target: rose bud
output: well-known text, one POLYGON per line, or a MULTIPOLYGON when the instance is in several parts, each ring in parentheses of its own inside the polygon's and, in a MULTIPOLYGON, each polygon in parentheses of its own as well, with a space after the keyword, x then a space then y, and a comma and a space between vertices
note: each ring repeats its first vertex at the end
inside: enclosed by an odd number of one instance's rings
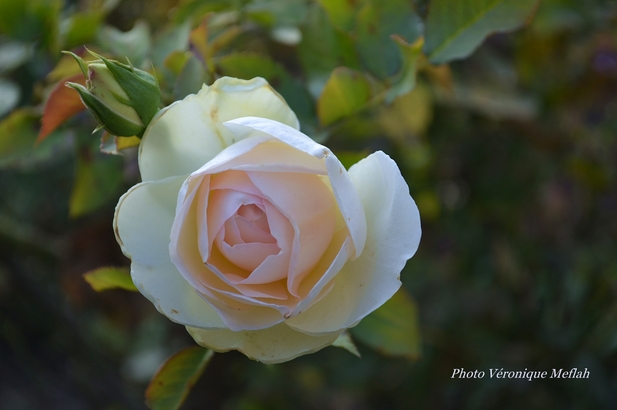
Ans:
POLYGON ((78 56, 70 52, 66 52, 75 58, 87 80, 86 87, 75 83, 66 84, 78 92, 82 101, 99 123, 101 128, 116 136, 142 136, 146 128, 159 108, 161 93, 156 80, 151 74, 128 65, 113 61, 92 52, 90 53, 100 60, 86 63, 78 56))

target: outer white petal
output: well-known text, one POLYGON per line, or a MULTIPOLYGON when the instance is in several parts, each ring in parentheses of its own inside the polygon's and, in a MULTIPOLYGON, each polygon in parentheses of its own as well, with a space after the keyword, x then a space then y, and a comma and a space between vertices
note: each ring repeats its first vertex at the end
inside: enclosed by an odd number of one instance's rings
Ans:
POLYGON ((231 350, 238 350, 250 358, 261 362, 270 364, 286 362, 304 354, 313 353, 332 344, 339 337, 340 332, 317 336, 311 336, 293 330, 282 323, 268 329, 253 331, 246 331, 234 332, 228 329, 220 330, 209 330, 187 327, 188 331, 198 344, 219 352, 225 352, 231 350))
POLYGON ((351 167, 349 171, 353 183, 361 197, 367 220, 367 240, 362 254, 354 261, 349 261, 335 278, 336 283, 330 293, 306 311, 287 320, 286 324, 295 329, 310 334, 318 334, 340 330, 354 326, 363 318, 386 302, 400 288, 400 273, 407 260, 413 256, 417 249, 421 234, 420 220, 418 209, 410 195, 408 187, 395 163, 387 155, 380 151, 372 154, 351 167))
POLYGON ((264 79, 241 80, 223 77, 209 87, 204 85, 198 94, 188 96, 183 100, 175 102, 158 113, 147 128, 140 145, 139 165, 143 181, 158 180, 171 176, 188 174, 197 169, 210 160, 223 149, 236 141, 233 135, 221 124, 226 121, 243 116, 261 116, 279 121, 299 129, 297 117, 278 93, 272 89, 264 79))
POLYGON ((297 130, 284 124, 264 118, 246 117, 229 121, 225 124, 236 134, 248 139, 251 135, 240 127, 250 128, 259 132, 256 134, 261 137, 265 134, 269 135, 297 149, 305 152, 319 159, 325 158, 326 168, 331 181, 334 194, 340 210, 351 236, 356 256, 362 252, 366 235, 366 222, 362 204, 345 168, 328 148, 315 142, 309 137, 297 130))
POLYGON ((181 275, 171 261, 169 254, 170 233, 175 211, 177 195, 185 177, 173 177, 164 180, 137 184, 121 197, 117 206, 114 221, 114 230, 118 241, 125 255, 132 259, 131 274, 133 281, 138 288, 157 308, 161 312, 173 321, 186 325, 208 328, 225 328, 223 323, 213 307, 200 297, 181 275))

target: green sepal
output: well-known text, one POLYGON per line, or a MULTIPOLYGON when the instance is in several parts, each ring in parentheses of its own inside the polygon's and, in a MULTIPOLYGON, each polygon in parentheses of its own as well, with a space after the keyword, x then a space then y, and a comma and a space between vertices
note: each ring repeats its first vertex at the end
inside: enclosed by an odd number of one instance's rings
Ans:
MULTIPOLYGON (((130 101, 128 105, 135 109, 145 126, 147 126, 153 117, 159 110, 161 93, 155 78, 147 72, 137 69, 131 66, 108 60, 104 57, 90 51, 95 57, 100 58, 112 74, 120 86, 124 91, 130 101)), ((125 99, 119 102, 125 103, 125 99)))
POLYGON ((84 60, 80 57, 72 52, 68 51, 62 51, 63 54, 67 54, 71 56, 75 59, 79 66, 85 78, 88 78, 88 68, 84 60))
POLYGON ((75 83, 67 82, 67 86, 76 90, 79 94, 82 101, 100 124, 110 133, 117 136, 132 136, 136 135, 141 137, 146 127, 136 124, 119 115, 111 109, 95 96, 88 91, 84 86, 75 83))

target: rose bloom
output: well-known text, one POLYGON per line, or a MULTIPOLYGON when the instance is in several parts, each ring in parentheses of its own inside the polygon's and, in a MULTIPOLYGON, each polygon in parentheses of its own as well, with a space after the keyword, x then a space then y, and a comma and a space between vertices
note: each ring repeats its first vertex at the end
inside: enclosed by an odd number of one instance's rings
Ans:
POLYGON ((346 170, 332 152, 300 132, 297 117, 284 101, 261 77, 248 81, 225 77, 158 112, 146 130, 139 149, 139 166, 143 181, 129 190, 118 202, 114 222, 116 237, 125 255, 132 260, 131 273, 135 285, 168 319, 184 325, 198 344, 220 352, 236 349, 251 358, 267 363, 283 362, 330 345, 345 331, 387 301, 401 287, 400 271, 416 251, 421 234, 419 213, 397 166, 384 152, 375 152, 346 170))

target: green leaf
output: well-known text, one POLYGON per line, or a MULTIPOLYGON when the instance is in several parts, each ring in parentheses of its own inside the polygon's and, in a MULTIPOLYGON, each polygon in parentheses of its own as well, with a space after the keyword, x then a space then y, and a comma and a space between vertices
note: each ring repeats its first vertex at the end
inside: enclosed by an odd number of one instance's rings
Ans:
POLYGON ((180 100, 190 94, 197 93, 205 82, 207 82, 207 72, 202 62, 191 53, 190 52, 188 57, 184 63, 174 86, 173 93, 175 100, 180 100))
POLYGON ((0 35, 6 35, 17 40, 28 41, 36 41, 42 48, 49 49, 56 52, 58 45, 58 37, 59 17, 63 4, 62 0, 4 0, 0 2, 0 35))
POLYGON ((351 329, 352 335, 360 341, 387 355, 401 356, 411 359, 416 359, 420 358, 421 346, 420 333, 418 325, 418 317, 415 304, 406 291, 402 287, 394 296, 381 307, 366 317, 355 327, 351 329))
POLYGON ((170 27, 162 31, 155 39, 152 49, 152 55, 151 57, 154 67, 162 67, 167 57, 174 51, 186 51, 189 46, 189 38, 191 30, 190 20, 180 25, 170 27))
POLYGON ((12 112, 0 121, 0 168, 27 168, 53 160, 71 151, 71 142, 67 135, 59 132, 52 133, 49 138, 39 144, 35 145, 37 138, 39 122, 39 115, 28 109, 20 108, 12 112))
POLYGON ((422 25, 420 17, 416 14, 410 1, 404 0, 392 0, 386 1, 368 0, 358 12, 356 26, 357 47, 362 62, 371 73, 383 79, 397 72, 402 64, 400 53, 395 43, 391 40, 391 36, 396 35, 402 38, 409 43, 413 42, 421 35, 422 25))
POLYGON ((215 352, 198 346, 193 346, 184 349, 169 358, 157 372, 150 383, 146 391, 146 403, 151 410, 176 410, 181 406, 193 386, 204 371, 206 366, 215 352))
POLYGON ((61 25, 63 41, 62 45, 64 49, 69 49, 86 44, 91 43, 104 19, 105 15, 101 10, 89 10, 69 16, 61 25))
POLYGON ((271 83, 275 83, 281 80, 281 77, 287 74, 283 68, 277 63, 267 56, 255 53, 233 53, 217 59, 216 64, 223 75, 245 79, 251 79, 257 76, 265 78, 271 83))
POLYGON ((355 2, 347 0, 318 0, 318 2, 327 13, 329 18, 333 25, 343 30, 348 31, 352 29, 357 9, 355 2))
POLYGON ((303 0, 264 0, 258 1, 250 2, 242 9, 248 16, 259 24, 267 27, 280 26, 294 26, 300 24, 304 18, 307 7, 307 2, 303 0))
POLYGON ((151 49, 150 31, 146 23, 142 20, 138 20, 130 31, 123 32, 111 26, 106 26, 99 32, 98 40, 102 47, 110 52, 115 56, 128 58, 134 65, 139 67, 145 59, 151 49))
POLYGON ((69 200, 69 215, 72 217, 79 217, 95 210, 115 198, 122 184, 122 171, 121 169, 122 159, 114 156, 105 155, 98 152, 97 140, 92 138, 93 148, 89 149, 84 148, 80 154, 77 161, 76 177, 69 200))
POLYGON ((532 12, 536 9, 539 0, 433 0, 430 5, 426 26, 424 50, 432 63, 439 64, 468 56, 481 44, 485 37, 494 32, 513 30, 524 24, 532 12))
POLYGON ((317 98, 320 94, 330 74, 335 68, 342 66, 360 70, 360 63, 351 37, 348 33, 335 29, 325 11, 317 4, 312 4, 309 9, 305 25, 303 29, 303 40, 298 46, 298 55, 304 71, 308 79, 307 84, 312 95, 317 98))
POLYGON ((419 58, 421 55, 423 43, 423 39, 421 38, 417 40, 414 44, 410 44, 400 37, 393 35, 393 39, 399 47, 404 62, 403 67, 394 83, 388 91, 386 95, 386 102, 389 103, 393 101, 396 97, 404 95, 408 93, 414 89, 416 85, 416 77, 419 58))
POLYGON ((325 86, 317 104, 317 113, 321 124, 326 126, 355 112, 367 103, 370 99, 372 95, 372 89, 369 80, 361 73, 341 66, 333 71, 325 86))
POLYGON ((105 290, 118 288, 136 292, 138 290, 131 280, 128 268, 108 267, 102 267, 88 272, 83 275, 85 279, 95 291, 100 292, 105 290))
POLYGON ((348 351, 354 355, 360 358, 361 356, 358 350, 349 333, 350 332, 344 331, 346 332, 341 333, 337 339, 336 339, 332 345, 333 346, 342 348, 348 351))

